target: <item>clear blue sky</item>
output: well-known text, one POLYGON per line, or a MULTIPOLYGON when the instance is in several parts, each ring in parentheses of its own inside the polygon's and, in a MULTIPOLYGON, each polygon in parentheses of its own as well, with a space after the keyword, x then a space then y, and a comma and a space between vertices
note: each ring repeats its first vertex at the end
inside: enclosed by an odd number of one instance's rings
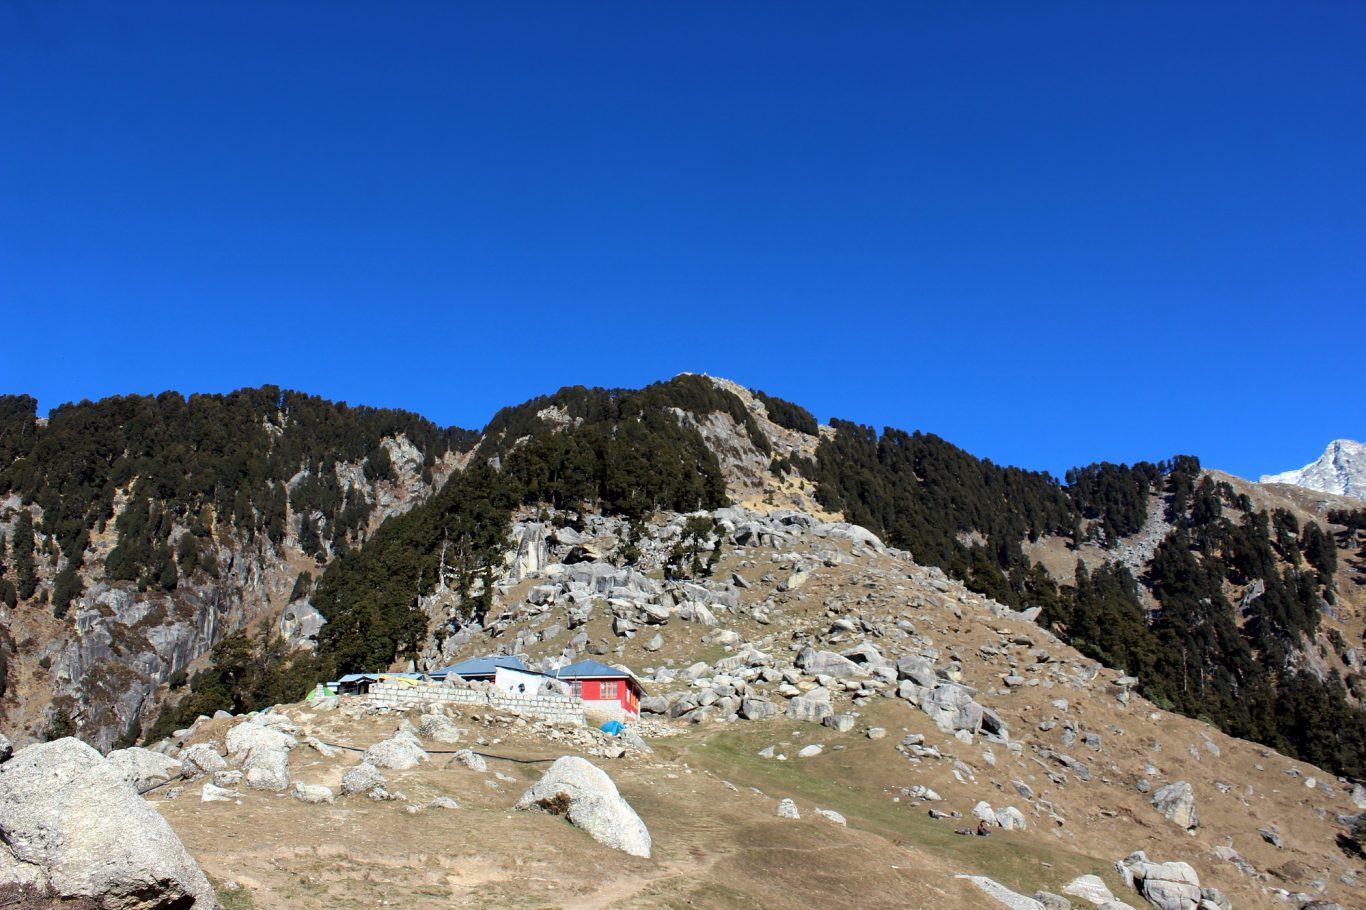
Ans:
POLYGON ((570 384, 637 386, 684 371, 717 373, 802 403, 818 415, 935 432, 983 457, 1055 472, 1094 460, 1159 459, 1181 451, 1243 476, 1304 465, 1333 437, 1366 437, 1366 3, 814 2, 59 2, 9 0, 0 14, 0 391, 35 394, 43 411, 66 401, 130 392, 219 391, 271 382, 354 403, 404 407, 446 424, 479 427, 500 407, 570 384))

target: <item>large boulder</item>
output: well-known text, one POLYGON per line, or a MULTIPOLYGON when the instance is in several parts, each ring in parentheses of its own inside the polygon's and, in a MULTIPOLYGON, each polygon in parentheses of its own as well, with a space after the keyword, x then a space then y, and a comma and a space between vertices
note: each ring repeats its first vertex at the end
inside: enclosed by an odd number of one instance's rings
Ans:
POLYGON ((963 730, 972 733, 978 732, 983 722, 983 710, 966 688, 950 683, 944 683, 920 694, 919 707, 929 715, 939 729, 948 734, 963 730))
POLYGON ((1198 910, 1203 896, 1198 876, 1194 869, 1186 862, 1172 862, 1158 863, 1149 861, 1145 853, 1139 851, 1116 862, 1116 868, 1124 877, 1126 882, 1143 896, 1150 903, 1162 910, 1198 910))
POLYGON ((136 747, 112 751, 106 757, 135 788, 140 792, 156 784, 163 783, 182 774, 183 768, 181 761, 148 749, 136 747))
POLYGON ((898 677, 904 680, 910 680, 919 686, 931 689, 935 687, 938 681, 935 673, 932 661, 925 657, 916 655, 900 658, 896 665, 898 677))
POLYGON ((376 767, 397 770, 411 769, 428 760, 428 756, 420 741, 410 733, 400 730, 387 739, 372 746, 364 752, 362 761, 376 767))
POLYGON ((368 793, 378 787, 383 787, 386 781, 374 765, 363 762, 346 771, 341 780, 341 791, 343 795, 362 794, 368 793))
POLYGON ((966 875, 957 877, 969 880, 994 901, 995 905, 1006 907, 1010 910, 1045 910, 1044 906, 1039 900, 1016 893, 997 882, 984 876, 966 875))
POLYGON ((0 768, 0 904, 30 908, 87 907, 105 910, 210 910, 220 907, 211 885, 164 819, 136 791, 118 768, 78 739, 68 738, 26 747, 0 768))
POLYGON ((297 745, 297 740, 288 733, 254 719, 239 724, 231 729, 226 738, 229 755, 244 770, 247 786, 252 789, 277 792, 285 791, 290 785, 288 752, 297 745))
POLYGON ((444 744, 454 744, 460 742, 463 732, 452 720, 443 714, 433 713, 421 715, 417 728, 422 737, 444 744))
POLYGON ((651 852, 651 838, 645 825, 629 804, 622 798, 608 775, 585 759, 575 756, 564 756, 554 762, 542 778, 523 795, 516 805, 516 809, 562 815, 602 844, 635 856, 649 857, 651 852))
POLYGON ((842 679, 865 675, 862 669, 852 660, 830 651, 817 651, 809 646, 795 659, 795 665, 809 675, 814 676, 824 675, 842 679))
POLYGON ((828 690, 817 688, 800 696, 792 698, 788 703, 786 715, 791 719, 807 721, 813 723, 822 723, 824 719, 833 715, 834 711, 828 690))
POLYGON ((1196 809, 1195 797, 1190 784, 1184 781, 1176 781, 1161 788, 1154 793, 1151 803, 1164 817, 1186 830, 1194 830, 1199 824, 1196 809))
POLYGON ((1114 900, 1114 895, 1102 879, 1098 875, 1088 874, 1076 878, 1061 887, 1062 894, 1081 898, 1094 905, 1099 905, 1114 900))

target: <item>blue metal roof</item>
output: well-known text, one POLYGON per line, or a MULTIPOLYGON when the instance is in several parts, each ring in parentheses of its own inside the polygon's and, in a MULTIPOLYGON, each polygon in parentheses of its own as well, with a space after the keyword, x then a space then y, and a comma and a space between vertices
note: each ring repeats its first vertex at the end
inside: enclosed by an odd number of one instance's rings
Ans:
POLYGON ((443 677, 453 673, 464 678, 491 677, 495 675, 498 668, 526 671, 530 670, 519 657, 507 655, 495 655, 470 659, 442 669, 431 671, 428 675, 434 678, 443 677))
POLYGON ((584 660, 569 665, 549 674, 561 679, 586 678, 634 678, 631 673, 604 664, 593 660, 584 660))

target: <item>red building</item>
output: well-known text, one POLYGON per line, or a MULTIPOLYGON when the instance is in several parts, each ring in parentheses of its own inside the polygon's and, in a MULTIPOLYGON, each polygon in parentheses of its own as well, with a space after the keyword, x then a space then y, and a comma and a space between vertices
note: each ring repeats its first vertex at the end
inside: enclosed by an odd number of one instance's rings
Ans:
POLYGON ((547 674, 570 685, 574 695, 584 702, 585 710, 603 714, 619 715, 623 718, 639 718, 640 700, 646 693, 639 681, 630 673, 592 660, 583 660, 547 674))

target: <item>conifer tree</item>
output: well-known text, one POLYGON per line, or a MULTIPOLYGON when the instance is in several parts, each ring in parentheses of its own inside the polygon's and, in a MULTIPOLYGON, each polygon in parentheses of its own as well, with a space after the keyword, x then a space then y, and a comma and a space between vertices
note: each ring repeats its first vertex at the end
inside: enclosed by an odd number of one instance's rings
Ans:
POLYGON ((35 541, 31 513, 26 509, 22 509, 19 514, 14 527, 12 544, 15 575, 15 585, 19 599, 26 600, 32 597, 37 587, 37 578, 34 557, 35 541))

